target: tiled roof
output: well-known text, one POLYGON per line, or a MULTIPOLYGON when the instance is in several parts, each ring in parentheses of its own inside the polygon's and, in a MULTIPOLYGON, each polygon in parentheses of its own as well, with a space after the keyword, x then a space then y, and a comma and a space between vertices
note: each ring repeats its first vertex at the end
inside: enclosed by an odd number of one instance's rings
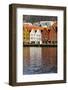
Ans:
POLYGON ((24 28, 27 28, 29 30, 33 30, 31 29, 35 30, 39 29, 40 30, 48 30, 48 28, 39 26, 36 26, 28 24, 24 24, 24 28))

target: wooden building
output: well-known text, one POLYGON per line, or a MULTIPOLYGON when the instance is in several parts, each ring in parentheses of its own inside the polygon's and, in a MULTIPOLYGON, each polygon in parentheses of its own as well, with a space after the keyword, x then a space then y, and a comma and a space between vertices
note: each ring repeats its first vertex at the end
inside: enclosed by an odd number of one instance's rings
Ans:
POLYGON ((48 41, 50 41, 51 44, 57 44, 57 23, 55 22, 50 28, 49 36, 48 41))
POLYGON ((23 34, 23 42, 24 44, 28 44, 30 41, 30 32, 25 28, 24 27, 23 34))

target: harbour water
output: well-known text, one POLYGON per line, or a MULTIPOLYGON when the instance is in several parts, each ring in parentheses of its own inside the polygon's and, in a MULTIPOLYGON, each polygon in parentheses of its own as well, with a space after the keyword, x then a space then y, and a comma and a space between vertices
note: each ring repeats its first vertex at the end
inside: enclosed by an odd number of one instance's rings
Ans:
POLYGON ((26 75, 37 74, 52 73, 57 73, 57 47, 24 47, 23 50, 23 74, 26 75))

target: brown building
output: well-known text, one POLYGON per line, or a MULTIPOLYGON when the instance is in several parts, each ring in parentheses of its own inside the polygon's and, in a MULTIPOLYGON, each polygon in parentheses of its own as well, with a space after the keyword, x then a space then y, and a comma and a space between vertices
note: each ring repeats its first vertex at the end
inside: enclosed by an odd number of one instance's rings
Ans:
POLYGON ((41 30, 42 38, 42 43, 47 43, 48 39, 49 35, 48 37, 49 33, 47 28, 43 29, 45 30, 41 30))
POLYGON ((57 24, 55 22, 50 28, 50 30, 48 40, 51 44, 57 44, 57 24))
POLYGON ((42 44, 47 44, 51 45, 54 44, 52 45, 57 44, 57 22, 54 22, 54 24, 52 26, 48 27, 35 26, 31 24, 24 24, 23 27, 27 29, 25 30, 24 34, 24 41, 29 41, 29 35, 32 29, 36 31, 37 29, 40 30, 41 30, 42 44), (28 38, 28 40, 25 40, 26 39, 28 38))

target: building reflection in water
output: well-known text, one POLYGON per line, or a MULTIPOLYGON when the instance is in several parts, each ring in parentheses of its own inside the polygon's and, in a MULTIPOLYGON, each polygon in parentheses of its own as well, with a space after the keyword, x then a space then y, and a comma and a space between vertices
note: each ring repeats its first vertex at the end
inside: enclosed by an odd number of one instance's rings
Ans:
POLYGON ((23 74, 26 75, 36 74, 51 73, 57 73, 57 48, 55 47, 24 47, 23 50, 23 74))

